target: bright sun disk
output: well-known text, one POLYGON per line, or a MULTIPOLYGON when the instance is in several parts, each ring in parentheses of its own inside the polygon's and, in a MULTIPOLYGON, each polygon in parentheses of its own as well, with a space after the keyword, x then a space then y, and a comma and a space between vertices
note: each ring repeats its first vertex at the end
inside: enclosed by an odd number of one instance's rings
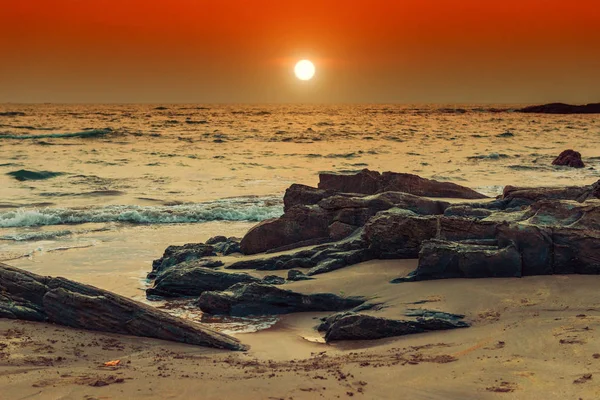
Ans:
POLYGON ((307 60, 302 60, 297 62, 294 69, 295 74, 298 79, 305 81, 312 79, 315 73, 315 66, 311 61, 307 60))

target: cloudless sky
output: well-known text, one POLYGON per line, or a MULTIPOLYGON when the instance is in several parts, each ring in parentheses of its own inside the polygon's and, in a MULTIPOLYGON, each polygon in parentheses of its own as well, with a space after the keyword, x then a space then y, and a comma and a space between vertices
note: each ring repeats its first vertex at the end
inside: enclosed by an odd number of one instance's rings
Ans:
POLYGON ((295 103, 528 103, 558 101, 573 102, 600 102, 600 0, 190 0, 0 0, 0 102, 86 102, 295 103), (317 74, 311 82, 299 82, 293 75, 294 62, 305 57, 316 63, 317 74))

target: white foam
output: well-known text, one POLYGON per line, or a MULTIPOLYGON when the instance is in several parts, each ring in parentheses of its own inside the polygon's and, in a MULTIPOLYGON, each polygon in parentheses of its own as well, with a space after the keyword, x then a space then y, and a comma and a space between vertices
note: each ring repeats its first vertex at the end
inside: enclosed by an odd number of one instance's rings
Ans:
POLYGON ((246 197, 220 200, 206 203, 197 203, 169 206, 152 206, 114 205, 86 208, 37 208, 31 209, 23 208, 0 213, 0 228, 72 224, 118 222, 141 224, 197 223, 211 221, 259 221, 280 216, 283 212, 281 200, 274 197, 246 197))

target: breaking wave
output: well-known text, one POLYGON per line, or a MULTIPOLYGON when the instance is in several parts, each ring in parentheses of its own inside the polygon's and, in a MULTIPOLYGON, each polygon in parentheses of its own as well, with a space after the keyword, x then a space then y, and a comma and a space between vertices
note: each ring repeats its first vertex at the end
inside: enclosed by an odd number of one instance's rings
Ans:
POLYGON ((113 132, 113 130, 109 128, 104 129, 96 129, 88 130, 80 132, 66 133, 46 134, 23 135, 15 134, 0 134, 0 139, 37 139, 60 138, 88 138, 99 137, 107 135, 113 132))
POLYGON ((113 205, 89 208, 59 208, 19 209, 0 213, 0 227, 4 228, 93 223, 120 222, 138 224, 155 224, 198 223, 212 221, 259 221, 280 216, 283 212, 283 207, 280 199, 273 197, 247 197, 241 198, 225 199, 211 202, 186 204, 170 206, 153 206, 113 205))

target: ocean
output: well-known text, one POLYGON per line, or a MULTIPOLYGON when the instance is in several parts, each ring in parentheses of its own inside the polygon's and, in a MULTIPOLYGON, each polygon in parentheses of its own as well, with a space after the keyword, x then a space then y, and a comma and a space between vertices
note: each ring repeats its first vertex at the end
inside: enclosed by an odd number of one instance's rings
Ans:
POLYGON ((593 183, 600 178, 600 116, 523 114, 512 111, 518 106, 482 105, 402 105, 46 105, 0 104, 0 261, 46 275, 58 275, 88 283, 137 299, 144 299, 145 275, 168 245, 203 241, 214 235, 241 236, 257 222, 283 214, 282 194, 292 182, 316 186, 319 171, 351 172, 365 169, 414 173, 424 177, 466 185, 491 196, 499 195, 505 185, 576 185, 593 183), (582 152, 587 168, 575 169, 551 166, 553 158, 568 147, 582 152))

